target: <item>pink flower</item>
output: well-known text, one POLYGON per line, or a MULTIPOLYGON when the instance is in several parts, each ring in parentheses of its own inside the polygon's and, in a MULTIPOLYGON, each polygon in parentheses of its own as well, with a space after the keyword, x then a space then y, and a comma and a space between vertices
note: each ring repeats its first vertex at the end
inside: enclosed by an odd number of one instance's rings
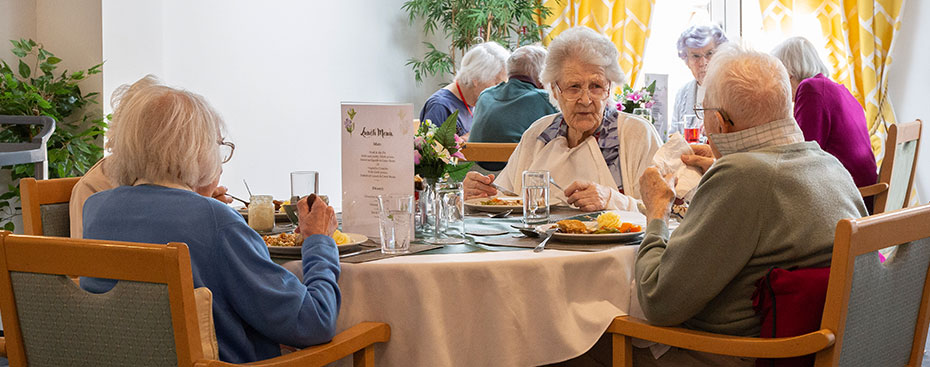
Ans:
POLYGON ((654 106, 655 102, 653 101, 649 101, 644 104, 644 108, 652 108, 654 106))
POLYGON ((465 142, 465 140, 461 138, 458 134, 454 134, 454 138, 456 145, 460 145, 461 143, 465 142))
POLYGON ((420 164, 421 159, 422 157, 419 151, 418 150, 414 150, 414 161, 415 165, 420 164))
POLYGON ((636 102, 640 101, 642 98, 642 96, 640 92, 638 91, 636 91, 627 96, 627 99, 631 101, 636 102))
POLYGON ((424 138, 420 136, 416 136, 418 137, 415 137, 414 144, 415 148, 419 149, 422 148, 425 142, 424 138))
POLYGON ((461 151, 457 151, 456 153, 452 154, 452 157, 455 157, 461 159, 465 159, 465 158, 461 151))

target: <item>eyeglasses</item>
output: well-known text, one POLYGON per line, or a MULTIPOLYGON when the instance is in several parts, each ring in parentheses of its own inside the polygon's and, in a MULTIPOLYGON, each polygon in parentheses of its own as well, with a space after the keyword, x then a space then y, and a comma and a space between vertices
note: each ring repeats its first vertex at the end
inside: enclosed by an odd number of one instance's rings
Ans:
POLYGON ((714 50, 711 50, 704 54, 694 53, 689 52, 688 55, 689 59, 697 61, 698 60, 702 58, 708 61, 711 59, 715 52, 714 50))
POLYGON ((556 83, 556 87, 559 91, 560 94, 569 100, 579 100, 586 91, 591 99, 598 100, 606 99, 608 95, 610 87, 609 82, 606 88, 604 86, 594 82, 585 88, 575 85, 564 89, 556 83))
POLYGON ((219 149, 221 160, 222 158, 222 163, 226 163, 232 159, 233 153, 235 149, 235 144, 231 142, 221 140, 217 142, 220 146, 219 149))
POLYGON ((731 126, 735 126, 728 116, 725 111, 720 108, 701 108, 695 107, 694 110, 699 120, 704 120, 704 111, 715 111, 719 112, 723 120, 731 126))

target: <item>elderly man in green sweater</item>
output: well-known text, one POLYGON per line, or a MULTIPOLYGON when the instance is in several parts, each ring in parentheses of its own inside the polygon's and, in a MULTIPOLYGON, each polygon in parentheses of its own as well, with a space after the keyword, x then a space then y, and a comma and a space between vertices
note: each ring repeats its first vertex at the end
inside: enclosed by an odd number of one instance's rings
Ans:
MULTIPOLYGON (((778 60, 766 54, 726 45, 713 57, 705 78, 707 86, 703 112, 713 158, 685 156, 684 161, 705 171, 686 216, 671 236, 667 226, 670 208, 675 196, 672 177, 662 177, 655 168, 647 169, 639 180, 648 222, 644 239, 638 252, 635 270, 639 301, 649 322, 659 325, 675 325, 716 333, 743 336, 759 336, 760 322, 752 307, 751 298, 757 280, 771 268, 818 267, 829 266, 836 223, 841 219, 868 215, 852 178, 840 162, 813 142, 806 142, 792 114, 791 89, 787 73, 778 60)), ((752 360, 705 354, 673 348, 657 359, 642 350, 633 353, 638 365, 752 365, 752 360)))

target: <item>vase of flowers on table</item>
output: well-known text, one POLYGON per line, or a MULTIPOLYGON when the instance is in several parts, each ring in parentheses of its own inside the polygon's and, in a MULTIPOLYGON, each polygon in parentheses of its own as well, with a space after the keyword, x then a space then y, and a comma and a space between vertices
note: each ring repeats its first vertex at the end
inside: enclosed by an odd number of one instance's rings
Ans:
POLYGON ((656 84, 654 80, 650 85, 639 89, 635 90, 628 85, 624 85, 620 93, 616 94, 617 105, 617 109, 623 112, 639 115, 651 123, 653 123, 651 110, 656 101, 653 100, 656 84))
POLYGON ((464 194, 462 181, 474 162, 460 162, 464 157, 461 150, 466 141, 456 134, 456 126, 458 110, 437 128, 428 119, 417 126, 414 141, 414 158, 415 172, 424 182, 424 189, 418 196, 418 216, 421 220, 420 232, 431 233, 430 242, 439 243, 459 243, 464 241, 464 194))

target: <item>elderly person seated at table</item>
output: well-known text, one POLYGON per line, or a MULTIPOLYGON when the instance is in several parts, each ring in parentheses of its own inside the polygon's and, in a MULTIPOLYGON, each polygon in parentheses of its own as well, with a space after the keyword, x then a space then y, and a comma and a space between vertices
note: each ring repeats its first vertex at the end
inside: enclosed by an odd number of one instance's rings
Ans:
POLYGON ((638 178, 650 164, 660 142, 655 130, 649 123, 635 116, 617 111, 608 98, 612 87, 623 85, 624 75, 619 66, 617 49, 608 38, 588 28, 574 27, 562 33, 551 42, 541 81, 551 88, 562 112, 544 117, 535 122, 524 134, 506 166, 497 178, 469 171, 464 183, 466 198, 496 195, 498 191, 489 185, 493 182, 511 191, 520 191, 522 187, 522 173, 526 170, 548 170, 553 180, 566 190, 550 190, 551 203, 566 203, 587 211, 607 209, 635 210, 639 192, 638 178))
MULTIPOLYGON (((482 92, 475 107, 474 121, 469 138, 470 142, 516 143, 533 122, 544 116, 557 113, 557 109, 550 103, 548 94, 544 89, 539 79, 548 53, 544 47, 532 45, 521 47, 514 51, 507 62, 509 80, 482 92)), ((479 162, 480 166, 491 171, 500 171, 506 164, 499 162, 479 162)))
MULTIPOLYGON (((150 85, 139 88, 117 105, 107 136, 106 148, 113 153, 108 159, 107 173, 119 187, 97 193, 88 198, 84 207, 84 238, 152 243, 184 242, 189 246, 194 287, 208 287, 213 293, 213 312, 220 359, 227 362, 249 362, 280 356, 280 344, 303 347, 325 342, 333 338, 340 302, 338 253, 331 235, 336 227, 335 212, 317 197, 310 211, 305 198, 298 203, 302 236, 303 281, 272 261, 263 239, 231 207, 197 192, 213 192, 222 171, 221 164, 231 157, 232 150, 222 151, 224 122, 202 97, 193 93, 157 84, 146 78, 139 82, 150 85)), ((96 293, 108 292, 116 283, 112 279, 82 278, 81 287, 96 293)))
POLYGON ((420 121, 430 120, 434 125, 439 126, 455 111, 459 112, 457 116, 457 134, 461 136, 467 136, 472 127, 473 119, 473 108, 481 92, 506 80, 506 61, 510 55, 509 51, 496 42, 486 42, 473 47, 463 56, 460 67, 453 82, 438 90, 426 100, 420 114, 420 121))
MULTIPOLYGON (((753 309, 751 297, 757 280, 773 267, 785 269, 830 266, 836 222, 844 218, 857 218, 868 214, 853 180, 837 159, 812 142, 804 142, 803 134, 792 117, 790 81, 784 67, 772 56, 726 44, 715 56, 707 72, 703 116, 715 162, 688 156, 685 162, 706 169, 684 219, 670 237, 667 223, 670 207, 675 197, 673 179, 661 176, 655 167, 648 168, 640 180, 648 224, 635 264, 635 276, 640 304, 649 322, 660 325, 681 325, 686 328, 738 336, 759 336, 760 320, 753 309)), ((749 361, 673 349, 658 359, 665 365, 701 365, 695 361, 706 357, 711 365, 753 364, 749 361)), ((636 350, 633 358, 645 358, 644 366, 656 362, 648 352, 636 350)))
MULTIPOLYGON (((685 115, 695 115, 694 107, 699 107, 704 99, 705 90, 704 81, 708 63, 718 46, 728 41, 723 29, 714 23, 710 25, 697 25, 689 27, 680 36, 677 42, 678 55, 686 64, 692 73, 694 79, 684 85, 677 93, 670 121, 682 121, 685 115)), ((668 128, 667 126, 656 126, 660 133, 665 133, 668 128)))
POLYGON ((856 185, 860 187, 877 183, 877 167, 871 144, 863 107, 859 103, 846 87, 827 78, 829 71, 821 59, 814 45, 803 37, 794 37, 786 40, 775 48, 772 54, 782 62, 786 68, 791 82, 794 104, 794 116, 807 141, 816 141, 822 149, 836 157, 851 174, 856 185))

